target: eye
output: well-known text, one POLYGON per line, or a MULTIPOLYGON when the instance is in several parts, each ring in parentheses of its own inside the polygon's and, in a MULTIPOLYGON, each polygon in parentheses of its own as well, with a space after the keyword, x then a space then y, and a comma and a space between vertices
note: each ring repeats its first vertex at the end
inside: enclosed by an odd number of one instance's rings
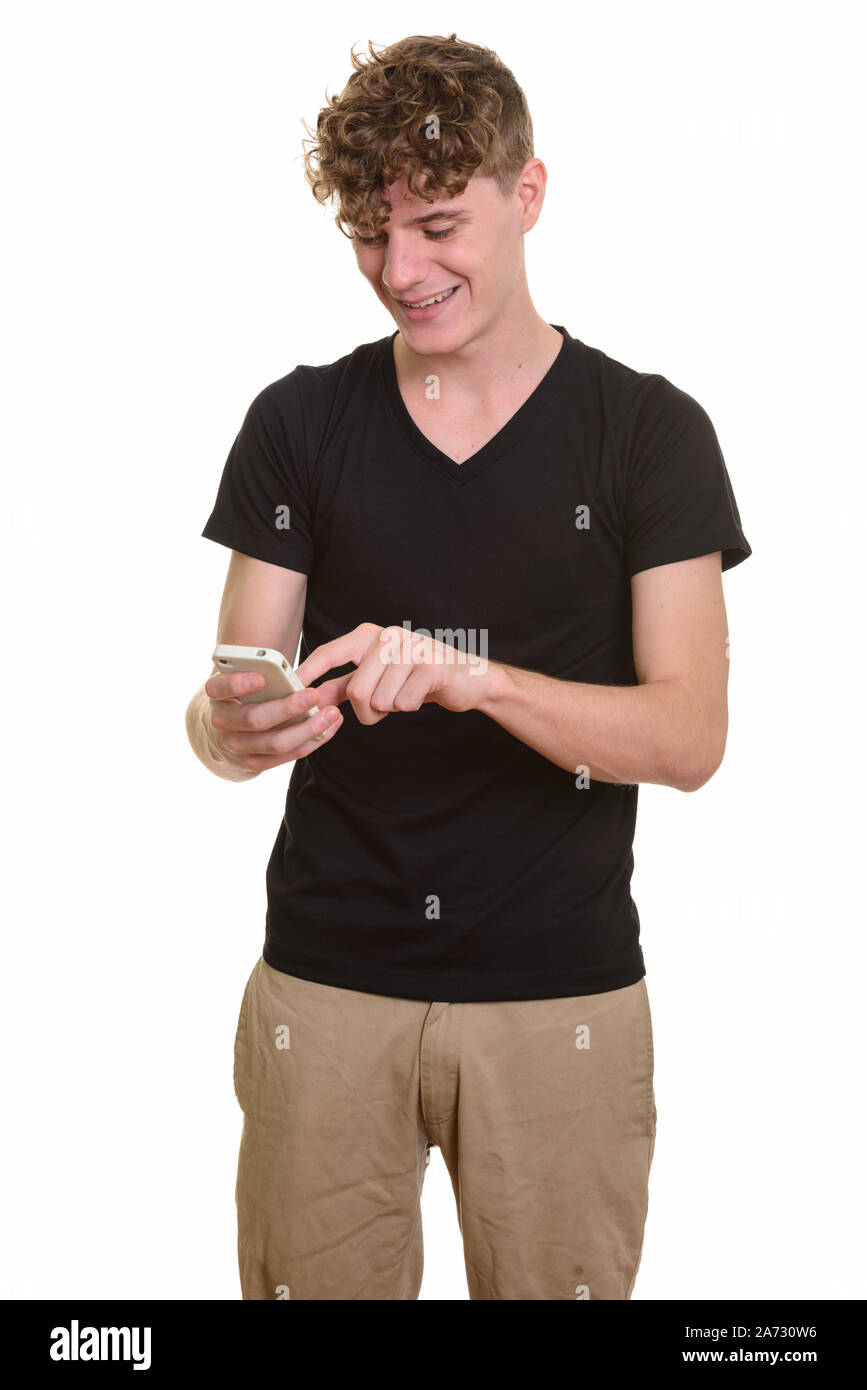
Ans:
MULTIPOLYGON (((457 229, 453 226, 442 230, 425 229, 425 236, 432 240, 441 241, 447 238, 457 229)), ((362 245, 371 247, 383 244, 385 240, 384 234, 380 234, 376 236, 363 236, 357 233, 354 238, 362 245)))

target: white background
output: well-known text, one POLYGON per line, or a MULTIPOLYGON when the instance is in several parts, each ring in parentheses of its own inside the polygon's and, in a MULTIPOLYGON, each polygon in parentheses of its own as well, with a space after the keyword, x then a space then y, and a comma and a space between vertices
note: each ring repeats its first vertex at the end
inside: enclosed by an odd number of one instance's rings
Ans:
MULTIPOLYGON (((325 363, 393 330, 340 233, 303 183, 300 141, 326 98, 348 79, 350 45, 437 31, 493 46, 525 88, 550 182, 545 207, 526 244, 531 293, 541 314, 632 367, 662 373, 705 406, 719 435, 753 556, 724 578, 731 647, 730 734, 724 766, 696 795, 642 787, 634 880, 655 1030, 659 1126, 645 1247, 634 1298, 864 1298, 864 1036, 862 531, 864 522, 862 116, 856 5, 640 3, 428 6, 260 3, 80 3, 31 4, 6 17, 1 89, 5 143, 3 587, 5 848, 2 1019, 6 1297, 238 1298, 233 1190, 241 1119, 232 1088, 232 1044, 242 990, 264 939, 264 869, 279 823, 289 768, 237 786, 209 776, 185 743, 184 707, 207 675, 228 552, 200 537, 228 450, 255 393, 300 362, 325 363)), ((425 1300, 467 1298, 460 1241, 448 1174, 436 1149, 425 1186, 425 1300)))

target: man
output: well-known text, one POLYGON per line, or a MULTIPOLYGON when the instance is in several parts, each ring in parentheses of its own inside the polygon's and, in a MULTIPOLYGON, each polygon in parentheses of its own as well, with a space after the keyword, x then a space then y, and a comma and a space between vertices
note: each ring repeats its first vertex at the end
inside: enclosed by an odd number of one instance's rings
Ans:
POLYGON ((656 1125, 652 1031, 631 879, 638 783, 695 791, 720 767, 727 734, 727 629, 721 574, 751 554, 713 427, 701 405, 661 375, 633 370, 537 314, 526 281, 522 239, 540 216, 546 181, 522 90, 493 52, 451 38, 411 37, 359 62, 344 92, 321 111, 306 173, 318 200, 336 196, 361 272, 394 320, 396 331, 324 366, 299 366, 258 393, 231 448, 205 536, 232 548, 217 640, 302 654, 303 693, 254 705, 238 701, 261 677, 213 674, 188 708, 194 751, 219 776, 241 781, 294 761, 284 816, 268 867, 266 941, 244 992, 235 1042, 235 1086, 244 1121, 236 1191, 243 1298, 417 1299, 422 1276, 421 1188, 431 1145, 441 1148, 455 1192, 471 1299, 629 1299, 641 1253, 656 1125))

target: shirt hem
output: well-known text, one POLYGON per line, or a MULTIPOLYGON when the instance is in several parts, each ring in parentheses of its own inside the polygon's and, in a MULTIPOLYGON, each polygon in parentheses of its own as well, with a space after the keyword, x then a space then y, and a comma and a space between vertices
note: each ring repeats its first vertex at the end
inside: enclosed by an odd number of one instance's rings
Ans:
POLYGON ((751 556, 752 550, 745 538, 730 534, 725 537, 710 532, 704 536, 694 531, 677 537, 670 537, 642 548, 637 547, 628 552, 626 568, 630 578, 647 569, 700 557, 717 551, 721 551, 721 568, 723 572, 732 568, 751 556))
POLYGON ((268 539, 230 523, 212 515, 200 535, 205 538, 256 559, 309 575, 312 568, 312 559, 306 547, 299 549, 296 540, 286 533, 286 539, 268 539))
POLYGON ((435 1002, 501 1002, 572 997, 608 992, 634 984, 645 976, 646 970, 640 946, 636 946, 626 961, 617 965, 581 970, 553 970, 511 973, 493 971, 470 977, 464 972, 437 969, 410 971, 311 958, 277 943, 266 936, 262 954, 266 964, 279 971, 313 982, 359 992, 435 1002))

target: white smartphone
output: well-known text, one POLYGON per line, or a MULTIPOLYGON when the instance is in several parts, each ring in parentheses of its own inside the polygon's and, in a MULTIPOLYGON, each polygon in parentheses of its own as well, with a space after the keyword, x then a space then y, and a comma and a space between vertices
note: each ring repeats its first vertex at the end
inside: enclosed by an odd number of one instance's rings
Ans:
MULTIPOLYGON (((266 683, 262 688, 239 697, 241 703, 256 703, 280 698, 306 689, 289 662, 278 650, 221 644, 214 649, 212 660, 219 671, 228 673, 247 672, 264 675, 266 683)), ((312 706, 302 718, 308 718, 318 712, 318 706, 312 706)))

